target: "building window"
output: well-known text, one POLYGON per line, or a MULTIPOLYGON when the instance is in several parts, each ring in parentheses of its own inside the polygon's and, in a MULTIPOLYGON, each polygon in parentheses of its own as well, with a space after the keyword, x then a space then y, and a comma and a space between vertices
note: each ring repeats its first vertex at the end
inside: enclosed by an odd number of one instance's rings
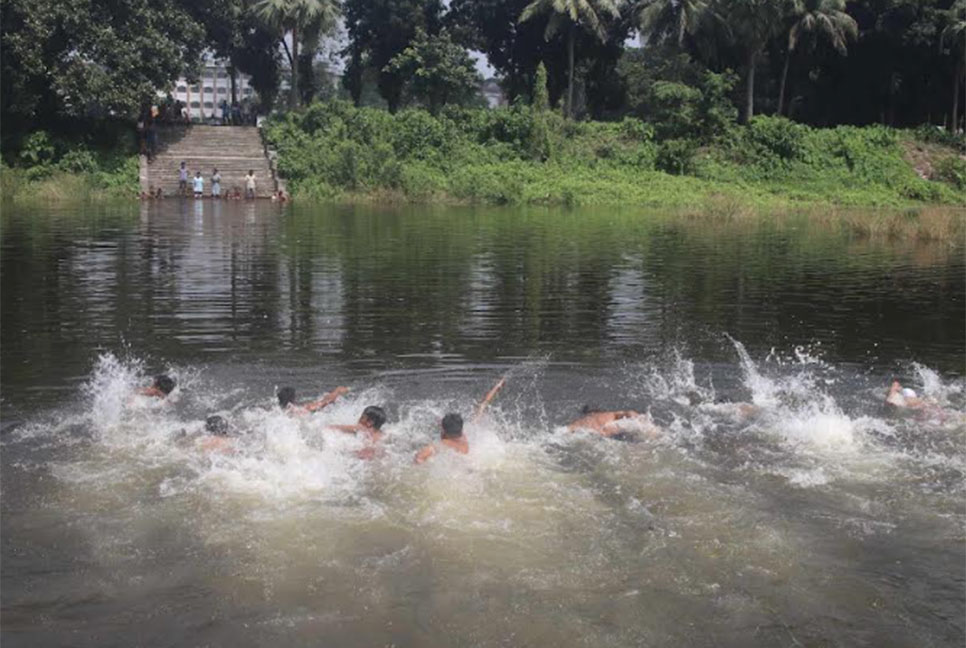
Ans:
POLYGON ((219 93, 217 94, 226 95, 227 93, 227 89, 223 87, 219 87, 217 92, 219 93))
POLYGON ((199 92, 199 87, 198 85, 194 85, 190 87, 191 91, 196 93, 199 92))
POLYGON ((219 79, 223 79, 227 77, 227 75, 224 71, 220 71, 216 74, 219 79))
POLYGON ((193 101, 190 103, 190 107, 194 109, 196 109, 200 107, 200 103, 197 101, 193 101))
POLYGON ((253 94, 253 92, 252 88, 246 88, 244 92, 245 96, 249 96, 253 94))
POLYGON ((186 92, 187 88, 185 85, 180 85, 176 88, 179 93, 183 93, 186 92))
POLYGON ((204 88, 204 92, 207 93, 211 93, 213 90, 211 86, 205 86, 204 88))
POLYGON ((211 109, 213 105, 212 102, 208 101, 207 100, 204 104, 205 109, 211 109))

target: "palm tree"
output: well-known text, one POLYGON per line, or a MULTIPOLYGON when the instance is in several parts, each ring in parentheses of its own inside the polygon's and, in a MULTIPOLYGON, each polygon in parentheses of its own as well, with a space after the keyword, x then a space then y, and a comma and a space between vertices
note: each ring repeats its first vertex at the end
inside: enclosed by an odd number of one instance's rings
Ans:
POLYGON ((694 34, 697 30, 701 20, 709 11, 709 3, 705 0, 638 0, 631 6, 631 11, 642 37, 656 37, 660 40, 669 35, 673 34, 678 45, 682 45, 686 34, 694 34))
POLYGON ((603 42, 607 36, 601 19, 603 14, 608 14, 613 18, 619 17, 618 5, 621 0, 534 0, 525 7, 519 18, 519 22, 525 22, 538 15, 550 14, 545 34, 547 40, 553 37, 565 23, 568 28, 567 42, 568 50, 568 83, 566 113, 568 117, 572 117, 573 107, 574 69, 574 44, 577 26, 582 26, 588 29, 603 42))
POLYGON ((792 55, 802 36, 811 33, 824 38, 843 56, 847 55, 846 42, 848 38, 857 38, 858 28, 856 21, 845 12, 845 0, 793 0, 790 15, 792 21, 788 33, 788 46, 780 82, 777 114, 781 115, 783 111, 787 76, 792 55))
POLYGON ((948 50, 955 59, 953 78, 953 96, 950 126, 950 133, 958 132, 959 83, 966 70, 964 63, 964 40, 966 40, 966 0, 957 0, 948 11, 948 22, 941 33, 940 40, 940 47, 947 52, 945 43, 950 42, 948 50))
POLYGON ((281 33, 281 41, 290 64, 291 74, 290 108, 295 108, 299 102, 298 79, 298 50, 300 38, 309 42, 317 41, 317 36, 322 30, 335 23, 336 5, 329 0, 258 0, 254 6, 254 10, 257 16, 268 25, 281 33), (292 46, 290 50, 285 40, 286 33, 291 33, 292 46))
POLYGON ((746 102, 744 114, 744 122, 750 121, 754 114, 754 87, 757 59, 766 44, 780 28, 787 0, 722 0, 725 12, 726 25, 731 36, 743 44, 747 58, 746 95, 746 102))

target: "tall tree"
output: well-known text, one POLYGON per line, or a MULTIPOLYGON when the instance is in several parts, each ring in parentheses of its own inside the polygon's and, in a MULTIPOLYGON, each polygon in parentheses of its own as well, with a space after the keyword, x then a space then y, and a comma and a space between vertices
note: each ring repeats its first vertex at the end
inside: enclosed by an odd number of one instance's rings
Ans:
POLYGON ((299 43, 303 40, 312 47, 317 44, 318 36, 321 32, 334 26, 337 16, 337 5, 330 0, 259 0, 254 6, 255 13, 268 25, 277 31, 290 65, 291 74, 290 107, 294 109, 300 102, 300 95, 298 87, 299 55, 299 43), (290 49, 285 39, 286 35, 290 36, 292 45, 290 49))
POLYGON ((784 65, 780 81, 777 114, 782 114, 783 110, 788 72, 792 55, 801 39, 808 34, 823 38, 842 56, 847 55, 847 40, 858 38, 858 26, 855 20, 845 12, 845 0, 793 0, 790 9, 790 26, 788 30, 788 42, 784 65))
POLYGON ((379 92, 386 101, 390 111, 395 112, 402 104, 404 87, 407 80, 402 73, 389 67, 391 60, 408 47, 420 29, 429 36, 437 35, 442 26, 443 5, 441 0, 343 0, 343 8, 349 40, 345 53, 349 55, 347 84, 357 104, 361 96, 361 84, 366 67, 377 71, 379 92))
POLYGON ((721 0, 723 16, 731 36, 743 48, 746 64, 746 94, 743 118, 746 123, 754 116, 754 97, 755 75, 759 57, 766 44, 780 29, 788 0, 721 0))
POLYGON ((963 61, 966 56, 966 0, 957 0, 946 14, 947 23, 943 28, 940 38, 940 47, 954 58, 952 89, 953 93, 951 109, 951 117, 949 126, 950 132, 958 132, 959 128, 958 111, 960 94, 960 82, 966 75, 966 66, 963 61))
POLYGON ((705 0, 637 0, 630 6, 635 23, 643 37, 649 41, 662 41, 670 37, 675 39, 679 46, 684 44, 685 35, 693 35, 709 12, 709 3, 705 0))
POLYGON ((565 74, 558 79, 554 75, 556 67, 565 67, 564 57, 560 56, 558 43, 546 41, 543 37, 544 27, 535 21, 520 23, 518 17, 532 0, 452 0, 447 17, 447 22, 456 40, 469 48, 483 52, 491 66, 497 71, 502 89, 511 103, 519 97, 531 98, 532 80, 538 65, 543 62, 548 72, 550 96, 552 100, 565 83, 565 74))
POLYGON ((0 59, 2 67, 0 97, 5 131, 29 122, 48 121, 60 115, 114 114, 129 115, 137 111, 142 103, 155 97, 158 89, 165 88, 196 65, 205 42, 203 28, 191 15, 190 0, 89 0, 81 4, 59 0, 4 0, 0 5, 0 59))
POLYGON ((443 29, 437 36, 428 36, 420 30, 414 41, 388 64, 389 69, 410 79, 413 95, 427 106, 431 113, 437 114, 440 108, 448 103, 471 103, 478 94, 482 80, 467 50, 453 42, 447 30, 443 29))
POLYGON ((567 32, 568 85, 567 89, 566 116, 573 117, 574 66, 574 47, 577 28, 585 28, 602 41, 607 37, 604 21, 608 16, 615 19, 619 17, 618 0, 533 0, 520 15, 519 22, 526 22, 537 16, 548 15, 548 22, 545 31, 545 39, 549 39, 566 25, 567 32))

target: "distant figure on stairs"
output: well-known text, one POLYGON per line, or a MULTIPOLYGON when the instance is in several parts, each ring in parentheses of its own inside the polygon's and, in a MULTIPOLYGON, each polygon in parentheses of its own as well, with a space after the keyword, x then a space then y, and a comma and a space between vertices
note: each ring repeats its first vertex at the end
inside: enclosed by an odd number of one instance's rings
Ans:
POLYGON ((250 169, 245 179, 246 185, 246 198, 251 200, 255 199, 256 193, 256 180, 254 170, 250 169))
POLYGON ((182 161, 180 165, 179 174, 179 196, 187 196, 187 190, 188 172, 186 166, 186 162, 182 161))
POLYGON ((213 168, 213 174, 211 178, 211 194, 212 198, 217 199, 221 198, 221 189, 220 185, 221 183, 222 177, 217 168, 213 168))
POLYGON ((203 197, 204 184, 204 180, 201 174, 200 170, 196 172, 196 176, 194 177, 193 182, 194 198, 198 199, 203 197))

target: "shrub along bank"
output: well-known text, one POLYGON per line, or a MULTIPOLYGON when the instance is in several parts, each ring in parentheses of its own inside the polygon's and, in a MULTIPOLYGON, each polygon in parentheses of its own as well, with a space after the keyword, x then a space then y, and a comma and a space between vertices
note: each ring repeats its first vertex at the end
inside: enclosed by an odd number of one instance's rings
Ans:
POLYGON ((749 206, 778 207, 791 205, 902 206, 930 204, 964 204, 966 166, 953 147, 943 146, 933 179, 923 179, 903 156, 903 142, 918 135, 878 126, 816 129, 776 117, 758 117, 745 127, 723 121, 720 129, 694 140, 680 136, 684 129, 659 128, 631 117, 619 122, 567 121, 557 114, 523 105, 492 110, 448 107, 436 116, 418 108, 392 113, 333 100, 270 120, 264 133, 278 153, 278 167, 296 198, 349 200, 400 198, 413 201, 483 203, 639 205, 670 207, 694 207, 730 201, 749 206))
POLYGON ((16 141, 8 140, 4 142, 3 158, 0 162, 0 188, 3 200, 18 203, 66 202, 89 200, 130 199, 138 194, 138 158, 133 128, 125 122, 76 124, 70 134, 54 135, 47 131, 35 131, 16 141))

